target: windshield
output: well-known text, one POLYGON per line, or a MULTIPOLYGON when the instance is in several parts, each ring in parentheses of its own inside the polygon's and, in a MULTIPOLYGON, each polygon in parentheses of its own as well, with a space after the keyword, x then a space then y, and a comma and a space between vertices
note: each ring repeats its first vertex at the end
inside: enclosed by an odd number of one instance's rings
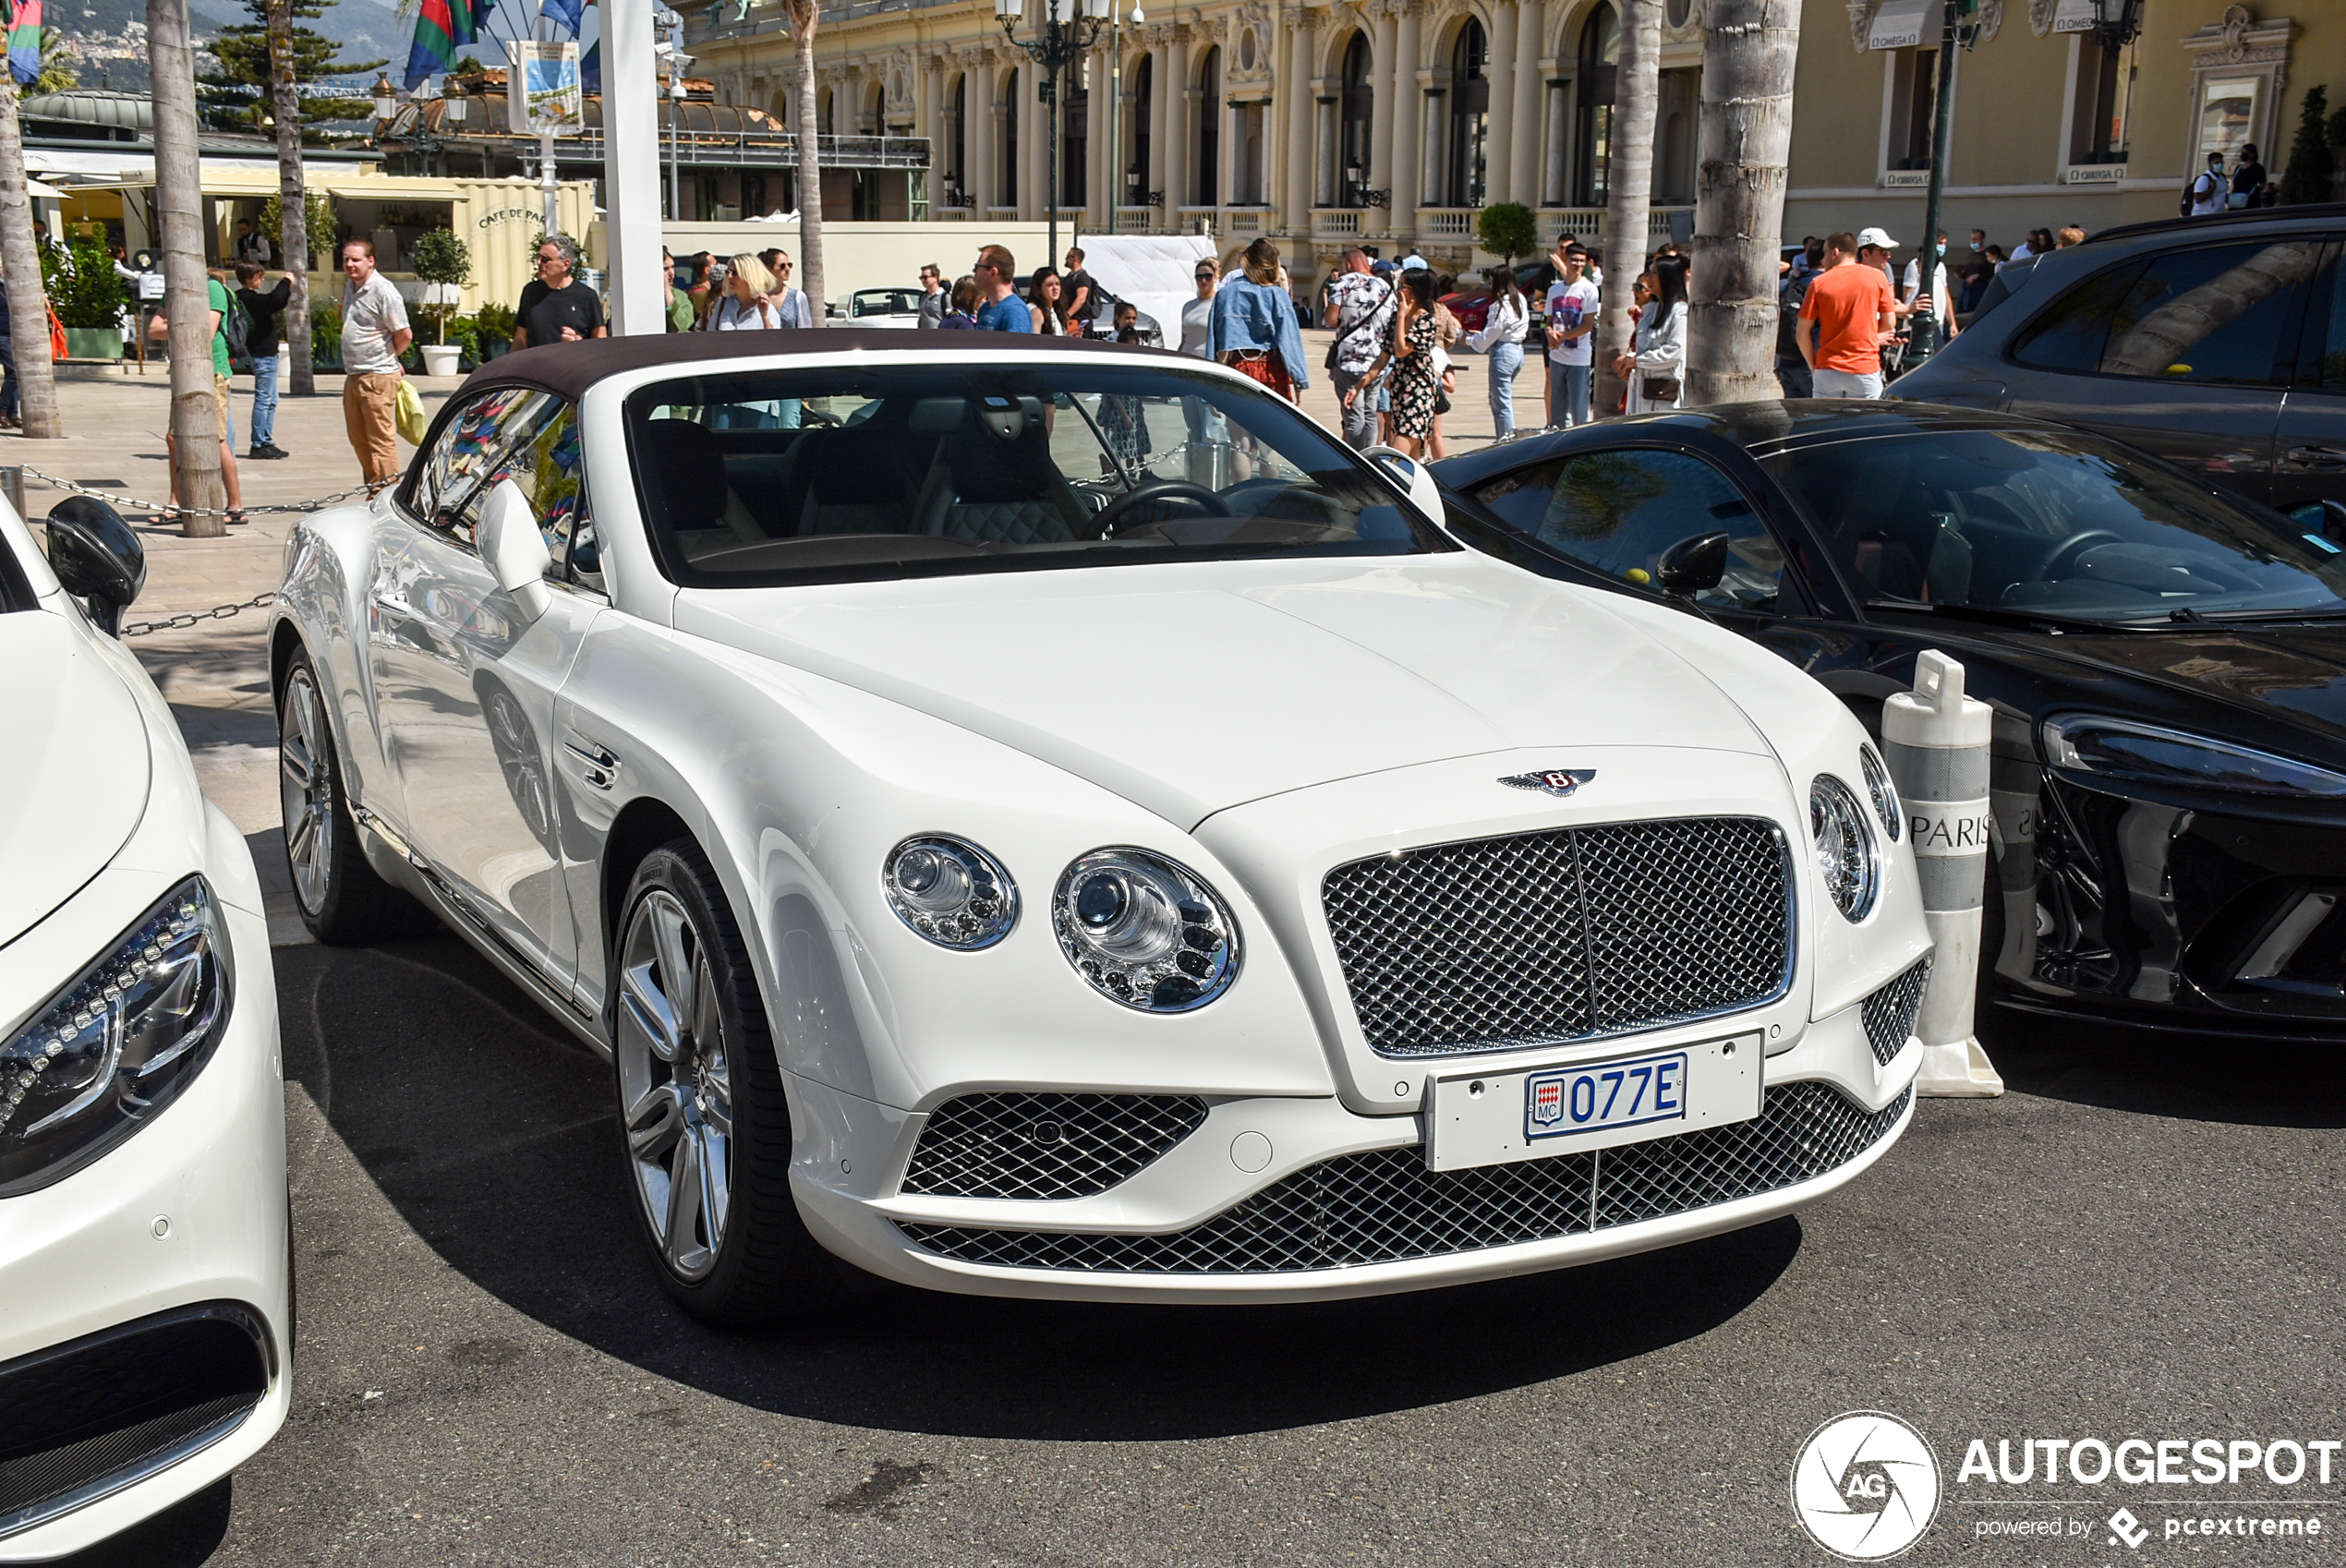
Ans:
POLYGON ((749 585, 1264 555, 1392 555, 1457 548, 1406 511, 1393 488, 1287 402, 1206 376, 1102 356, 1066 356, 1047 365, 925 364, 770 369, 679 379, 638 389, 628 398, 627 421, 648 533, 665 572, 683 585, 749 585))
POLYGON ((2285 519, 2092 436, 2031 431, 1926 432, 1854 440, 1778 454, 1762 462, 1809 519, 1846 580, 1869 600, 1985 607, 2110 621, 2163 618, 2184 611, 2216 617, 2346 609, 2346 558, 2319 533, 2299 532, 2285 519))
POLYGON ((851 296, 851 314, 855 317, 917 314, 921 296, 918 291, 908 289, 873 289, 858 291, 851 296))

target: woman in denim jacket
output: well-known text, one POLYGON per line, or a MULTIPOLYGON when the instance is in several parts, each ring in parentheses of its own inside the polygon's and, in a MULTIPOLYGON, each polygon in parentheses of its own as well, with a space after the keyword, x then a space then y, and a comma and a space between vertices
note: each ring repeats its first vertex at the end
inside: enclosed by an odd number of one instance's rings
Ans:
POLYGON ((1276 246, 1266 237, 1255 240, 1244 253, 1242 273, 1227 281, 1215 296, 1210 344, 1219 360, 1293 402, 1309 384, 1305 354, 1293 302, 1278 283, 1280 258, 1276 246))

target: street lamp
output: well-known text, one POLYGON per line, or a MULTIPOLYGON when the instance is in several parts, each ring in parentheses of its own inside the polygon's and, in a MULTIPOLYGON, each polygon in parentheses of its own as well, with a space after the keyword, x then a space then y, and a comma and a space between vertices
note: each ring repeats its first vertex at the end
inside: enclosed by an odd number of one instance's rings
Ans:
POLYGON ((379 74, 379 78, 372 90, 372 103, 375 122, 379 127, 388 123, 396 113, 398 106, 397 91, 386 74, 379 74))
POLYGON ((2141 30, 2143 0, 2092 0, 2094 16, 2091 34, 2105 53, 2114 54, 2135 40, 2141 30))
POLYGON ((1008 42, 1032 58, 1046 74, 1040 96, 1048 108, 1047 175, 1048 253, 1055 259, 1059 254, 1057 237, 1060 177, 1058 149, 1058 79, 1063 71, 1094 46, 1102 23, 1109 18, 1111 0, 1039 0, 1044 11, 1043 32, 1036 40, 1022 41, 1016 36, 1023 0, 996 0, 996 11, 1008 42), (1061 5, 1080 7, 1081 14, 1061 21, 1061 5))

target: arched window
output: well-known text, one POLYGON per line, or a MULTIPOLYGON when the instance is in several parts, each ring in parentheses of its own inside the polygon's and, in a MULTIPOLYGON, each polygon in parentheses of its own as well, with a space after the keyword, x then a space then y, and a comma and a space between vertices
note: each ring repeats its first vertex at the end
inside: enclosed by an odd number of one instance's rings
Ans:
POLYGON ((967 187, 967 151, 969 134, 967 107, 968 79, 966 73, 956 76, 952 90, 951 103, 953 135, 949 150, 949 166, 946 183, 950 193, 957 199, 967 187))
POLYGON ((1584 206, 1602 206, 1608 199, 1607 172, 1615 101, 1619 39, 1619 18, 1611 5, 1600 5, 1582 28, 1578 54, 1577 92, 1578 127, 1575 202, 1584 206))
POLYGON ((1485 200, 1491 85, 1487 76, 1488 42, 1479 20, 1470 18, 1462 25, 1452 52, 1448 99, 1450 106, 1449 166, 1445 176, 1449 206, 1478 208, 1485 200))
POLYGON ((995 116, 989 104, 989 118, 998 117, 1002 126, 1002 167, 995 187, 995 205, 1016 208, 1020 202, 1019 178, 1020 160, 1018 131, 1019 115, 1015 112, 1022 76, 1014 69, 1006 78, 994 103, 1009 102, 1012 112, 995 116))
POLYGON ((1201 63, 1200 78, 1202 92, 1195 144, 1198 150, 1196 205, 1210 206, 1218 204, 1218 168, 1221 125, 1221 52, 1217 44, 1207 49, 1201 63))
POLYGON ((1140 54, 1132 73, 1132 115, 1131 155, 1121 193, 1115 199, 1123 205, 1140 205, 1146 201, 1152 149, 1152 131, 1155 90, 1152 51, 1140 54))
POLYGON ((1090 166, 1088 138, 1090 91, 1087 86, 1088 62, 1080 62, 1063 74, 1058 104, 1046 106, 1059 116, 1060 207, 1081 209, 1089 205, 1088 180, 1090 166))
POLYGON ((1342 57, 1339 143, 1341 181, 1338 206, 1356 209, 1363 206, 1372 174, 1371 132, 1373 116, 1374 89, 1371 79, 1372 50, 1366 34, 1355 30, 1342 57))

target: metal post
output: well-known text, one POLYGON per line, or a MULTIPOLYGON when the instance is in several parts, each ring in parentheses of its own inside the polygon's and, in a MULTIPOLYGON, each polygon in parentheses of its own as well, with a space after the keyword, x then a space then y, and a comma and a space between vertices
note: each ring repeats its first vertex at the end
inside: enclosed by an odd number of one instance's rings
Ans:
POLYGON ((1974 1010, 1980 950, 1986 862, 1991 829, 1990 780, 1991 706, 1964 694, 1965 668, 1936 649, 1918 655, 1914 690, 1888 697, 1882 718, 1883 756, 1901 798, 1918 874, 1925 916, 1934 947, 1931 971, 1914 1029, 1925 1050, 1916 1087, 1925 1096, 1993 1096, 2005 1087, 1976 1038, 1974 1010))
POLYGON ((1910 318, 1909 365, 1928 357, 1937 347, 1939 302, 1934 287, 1935 269, 1941 260, 1937 242, 1951 142, 1953 75, 1961 0, 1944 0, 1942 35, 1938 62, 1931 162, 1927 190, 1924 233, 1917 259, 1917 296, 1931 295, 1934 308, 1929 314, 1910 318))
POLYGON ((1124 192, 1124 174, 1120 153, 1121 0, 1114 0, 1111 14, 1110 116, 1106 174, 1107 197, 1105 216, 1106 232, 1112 235, 1118 233, 1118 211, 1124 192))
POLYGON ((558 197, 558 180, 554 150, 555 137, 550 131, 540 135, 542 223, 545 234, 551 235, 559 231, 558 197))
POLYGON ((0 492, 16 513, 19 520, 29 522, 26 513, 25 487, 23 468, 18 465, 0 466, 0 492))
POLYGON ((1047 126, 1046 145, 1047 175, 1046 188, 1047 209, 1047 265, 1055 267, 1060 254, 1057 238, 1060 191, 1059 140, 1059 101, 1058 83, 1062 69, 1059 46, 1059 29, 1054 2, 1046 34, 1049 54, 1045 92, 1047 126))

